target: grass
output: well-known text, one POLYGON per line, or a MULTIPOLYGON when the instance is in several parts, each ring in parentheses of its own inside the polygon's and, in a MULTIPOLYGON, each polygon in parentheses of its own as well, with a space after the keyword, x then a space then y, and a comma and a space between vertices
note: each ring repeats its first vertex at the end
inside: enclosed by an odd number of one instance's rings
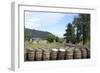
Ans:
POLYGON ((41 43, 33 43, 25 45, 25 48, 43 48, 56 47, 63 47, 65 45, 63 43, 55 42, 51 43, 45 43, 47 44, 41 43))
MULTIPOLYGON (((25 48, 35 48, 33 49, 40 48, 44 48, 57 47, 64 47, 66 46, 62 43, 58 42, 54 42, 52 43, 33 43, 25 45, 25 48)), ((90 48, 90 41, 86 41, 88 42, 83 46, 86 46, 90 48)), ((83 45, 83 42, 82 41, 78 44, 83 45)))
POLYGON ((88 42, 84 45, 90 48, 90 41, 86 41, 88 42))
MULTIPOLYGON (((88 40, 84 45, 85 46, 90 48, 90 41, 88 40)), ((78 44, 83 45, 83 43, 83 41, 82 41, 78 44)))

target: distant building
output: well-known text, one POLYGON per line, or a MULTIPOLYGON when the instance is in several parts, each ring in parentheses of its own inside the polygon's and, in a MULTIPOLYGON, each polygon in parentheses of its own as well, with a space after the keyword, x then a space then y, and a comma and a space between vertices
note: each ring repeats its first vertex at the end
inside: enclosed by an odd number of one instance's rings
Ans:
POLYGON ((30 42, 35 44, 40 43, 47 43, 47 40, 46 39, 38 38, 30 38, 30 42))

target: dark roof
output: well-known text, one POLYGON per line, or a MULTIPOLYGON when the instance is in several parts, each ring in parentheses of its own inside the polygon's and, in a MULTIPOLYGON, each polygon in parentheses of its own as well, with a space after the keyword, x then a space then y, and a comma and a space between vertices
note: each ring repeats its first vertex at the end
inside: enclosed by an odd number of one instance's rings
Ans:
POLYGON ((48 35, 48 34, 52 34, 50 32, 37 30, 33 29, 31 29, 25 28, 25 32, 28 32, 31 36, 31 38, 39 38, 46 39, 48 35))

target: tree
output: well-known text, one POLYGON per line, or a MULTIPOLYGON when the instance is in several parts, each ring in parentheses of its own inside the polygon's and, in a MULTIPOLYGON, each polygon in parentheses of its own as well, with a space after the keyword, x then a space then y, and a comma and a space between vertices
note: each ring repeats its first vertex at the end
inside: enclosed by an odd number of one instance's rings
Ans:
POLYGON ((31 37, 30 33, 29 32, 25 30, 24 33, 24 37, 25 41, 29 41, 31 37))
POLYGON ((48 42, 54 42, 55 38, 56 38, 55 35, 51 34, 50 33, 47 37, 48 42))
POLYGON ((88 43, 86 42, 90 40, 90 14, 81 14, 79 15, 81 20, 81 24, 83 25, 83 44, 84 44, 88 43))
POLYGON ((82 36, 83 27, 80 23, 80 18, 79 17, 75 17, 73 21, 74 27, 75 25, 76 31, 75 30, 76 34, 76 42, 79 43, 82 39, 83 34, 82 36))
POLYGON ((70 23, 69 22, 66 30, 66 33, 64 34, 65 38, 67 41, 67 42, 72 41, 70 42, 75 43, 75 31, 74 26, 70 23))
POLYGON ((74 18, 73 23, 77 29, 76 32, 77 32, 76 36, 77 42, 78 44, 81 40, 82 41, 84 45, 85 43, 86 45, 87 41, 90 41, 90 14, 79 14, 79 16, 74 18))
POLYGON ((59 37, 57 35, 55 38, 56 43, 57 42, 59 42, 59 37))

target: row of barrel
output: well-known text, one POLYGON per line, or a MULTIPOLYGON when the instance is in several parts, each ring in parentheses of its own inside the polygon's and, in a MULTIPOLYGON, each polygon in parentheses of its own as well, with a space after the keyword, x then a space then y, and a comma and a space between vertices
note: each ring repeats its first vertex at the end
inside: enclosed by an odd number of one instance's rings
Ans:
POLYGON ((53 60, 58 60, 73 59, 86 59, 90 58, 90 50, 87 48, 83 48, 71 47, 67 48, 69 47, 65 48, 59 48, 45 49, 39 48, 41 49, 36 49, 28 48, 30 49, 25 49, 24 54, 24 60, 27 61, 38 61, 53 60))

